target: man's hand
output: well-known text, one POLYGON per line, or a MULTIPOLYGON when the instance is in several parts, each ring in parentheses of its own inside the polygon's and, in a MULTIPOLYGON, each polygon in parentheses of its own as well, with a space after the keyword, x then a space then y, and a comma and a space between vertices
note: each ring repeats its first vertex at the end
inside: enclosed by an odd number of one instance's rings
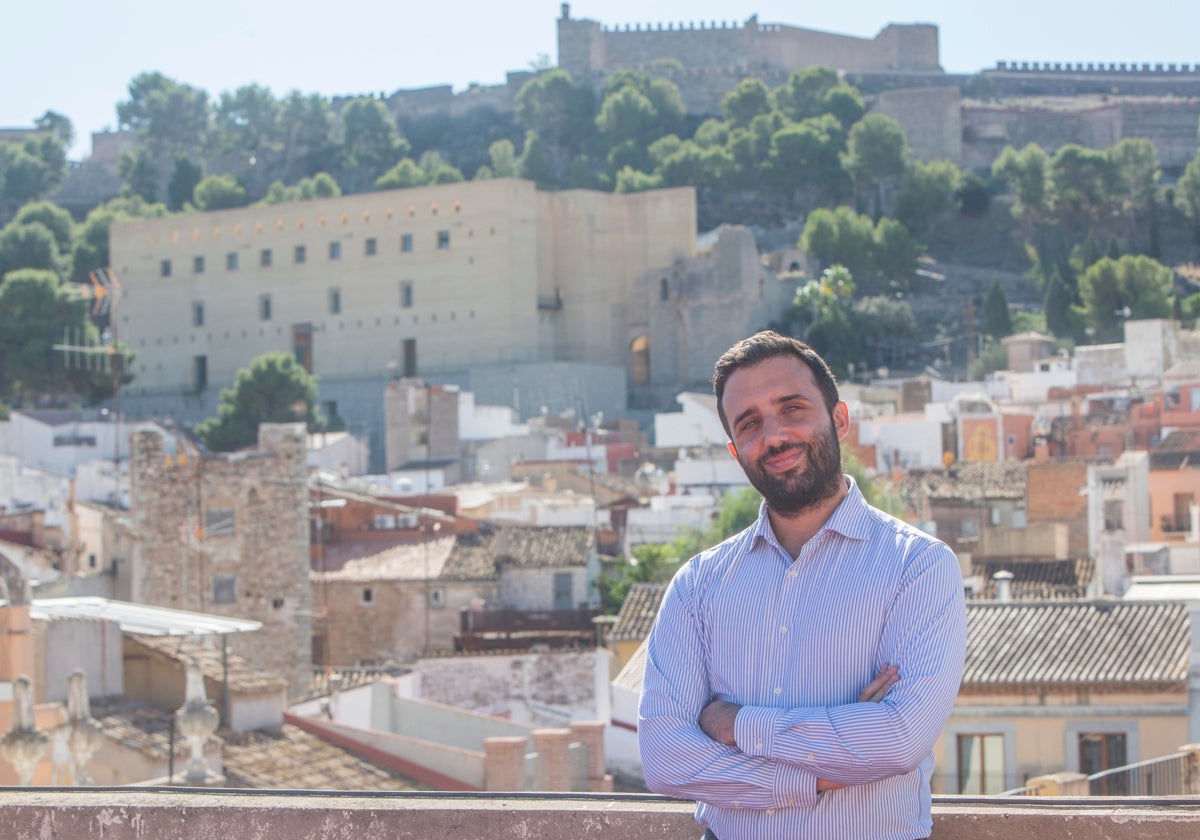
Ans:
MULTIPOLYGON (((885 662, 877 676, 860 692, 858 702, 879 702, 899 680, 897 667, 885 662)), ((846 786, 832 781, 818 778, 817 783, 818 792, 841 789, 846 786)))
POLYGON ((713 740, 726 745, 735 746, 734 725, 740 706, 724 701, 716 700, 709 703, 701 712, 699 722, 701 729, 713 740))

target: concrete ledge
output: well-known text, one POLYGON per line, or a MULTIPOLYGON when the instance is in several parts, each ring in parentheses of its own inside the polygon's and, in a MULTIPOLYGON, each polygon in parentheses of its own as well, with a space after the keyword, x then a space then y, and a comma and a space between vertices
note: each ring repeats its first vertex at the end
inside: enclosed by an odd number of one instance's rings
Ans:
MULTIPOLYGON (((176 789, 94 789, 0 788, 0 822, 5 840, 43 840, 49 838, 124 840, 229 840, 234 837, 261 840, 421 840, 448 837, 470 840, 510 837, 546 840, 610 840, 614 837, 643 837, 658 840, 695 840, 698 835, 690 803, 650 796, 558 794, 335 793, 251 791, 184 791, 176 789)), ((1025 798, 990 800, 947 797, 935 801, 933 837, 937 840, 1060 840, 1064 837, 1086 837, 1090 840, 1132 840, 1149 836, 1166 840, 1192 840, 1200 835, 1200 800, 1195 797, 1098 799, 1025 798)))

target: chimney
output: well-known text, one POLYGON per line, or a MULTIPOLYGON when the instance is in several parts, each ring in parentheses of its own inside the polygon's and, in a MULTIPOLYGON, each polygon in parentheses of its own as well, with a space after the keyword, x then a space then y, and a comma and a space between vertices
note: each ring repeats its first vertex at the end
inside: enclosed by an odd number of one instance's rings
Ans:
POLYGON ((1006 570, 1002 570, 995 573, 993 577, 997 584, 997 601, 1007 603, 1012 601, 1011 584, 1015 574, 1006 570))

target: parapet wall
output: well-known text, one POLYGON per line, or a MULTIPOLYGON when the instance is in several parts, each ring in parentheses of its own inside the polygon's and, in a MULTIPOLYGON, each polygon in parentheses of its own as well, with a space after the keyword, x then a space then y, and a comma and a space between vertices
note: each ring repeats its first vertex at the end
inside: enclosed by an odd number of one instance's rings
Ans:
MULTIPOLYGON (((225 840, 232 837, 253 837, 257 840, 333 840, 346 837, 398 840, 451 836, 463 840, 503 837, 530 837, 542 840, 608 840, 614 837, 645 837, 660 840, 693 840, 698 834, 691 803, 651 796, 623 795, 543 795, 414 793, 362 794, 280 793, 266 791, 204 792, 169 789, 10 789, 0 789, 0 820, 8 840, 42 840, 48 837, 115 840, 225 840)), ((934 801, 934 840, 1055 840, 1072 835, 1093 840, 1192 840, 1200 829, 1200 803, 1188 798, 1150 800, 1130 797, 1117 799, 1015 798, 985 800, 950 797, 934 801)))

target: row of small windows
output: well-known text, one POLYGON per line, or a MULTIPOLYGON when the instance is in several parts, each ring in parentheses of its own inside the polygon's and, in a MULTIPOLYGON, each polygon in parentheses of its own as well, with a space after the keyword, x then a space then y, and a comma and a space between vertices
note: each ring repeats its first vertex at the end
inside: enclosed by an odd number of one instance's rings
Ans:
MULTIPOLYGON (((412 281, 403 281, 400 286, 400 296, 399 303, 402 308, 412 308, 414 304, 414 289, 412 281)), ((258 297, 258 310, 259 320, 267 321, 272 319, 272 295, 264 293, 258 297)), ((342 310, 342 300, 340 287, 333 287, 328 290, 328 309, 330 314, 340 314, 342 310)), ((202 328, 205 324, 205 305, 203 301, 194 301, 192 305, 192 326, 202 328)))
MULTIPOLYGON (((450 249, 450 230, 438 230, 436 236, 436 247, 440 250, 450 249)), ((294 245, 293 260, 294 264, 303 264, 307 262, 308 253, 306 245, 294 245)), ((378 255, 378 240, 374 236, 364 240, 364 256, 370 257, 378 255)), ((328 260, 335 261, 342 259, 342 243, 339 241, 329 242, 328 260)), ((410 253, 414 251, 413 234, 402 234, 400 238, 400 253, 410 253)), ((239 252, 227 252, 225 266, 227 271, 237 271, 239 267, 239 252)), ((259 252, 259 266, 268 269, 273 263, 273 250, 268 248, 259 252)), ((193 258, 192 268, 193 274, 203 274, 206 270, 206 261, 204 256, 198 255, 193 258)), ((160 277, 169 277, 173 275, 172 259, 162 259, 160 265, 160 277)))

